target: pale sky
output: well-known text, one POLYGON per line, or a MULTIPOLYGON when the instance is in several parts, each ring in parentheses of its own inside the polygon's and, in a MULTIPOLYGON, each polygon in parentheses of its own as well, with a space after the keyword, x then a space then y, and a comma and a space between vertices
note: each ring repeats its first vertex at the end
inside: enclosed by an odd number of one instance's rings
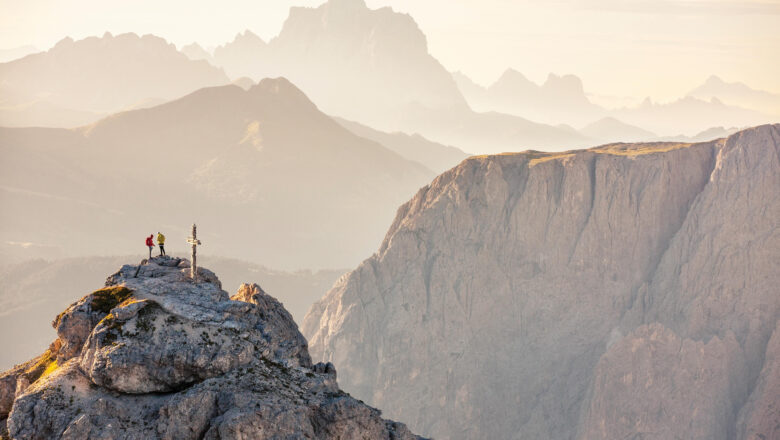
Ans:
MULTIPOLYGON (((430 52, 449 70, 460 70, 482 84, 492 83, 508 66, 517 69, 534 81, 542 82, 549 71, 559 74, 572 73, 582 77, 587 92, 601 95, 642 97, 649 96, 662 101, 678 97, 705 80, 712 73, 728 81, 742 81, 755 88, 780 93, 780 0, 394 0, 366 0, 370 8, 387 6, 412 15, 428 38, 430 52)), ((153 33, 181 46, 196 41, 205 47, 222 44, 244 29, 249 29, 267 40, 279 32, 290 6, 317 6, 325 0, 222 0, 218 2, 182 0, 0 0, 0 50, 30 44, 45 50, 66 35, 77 39, 110 31, 115 34, 124 32, 153 33)))

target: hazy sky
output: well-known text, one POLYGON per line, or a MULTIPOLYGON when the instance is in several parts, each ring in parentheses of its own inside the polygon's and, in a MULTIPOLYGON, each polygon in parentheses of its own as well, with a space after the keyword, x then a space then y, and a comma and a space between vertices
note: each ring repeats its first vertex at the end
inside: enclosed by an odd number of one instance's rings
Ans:
MULTIPOLYGON (((576 74, 582 78, 588 92, 604 95, 645 97, 663 100, 678 97, 700 83, 710 74, 717 74, 728 81, 742 81, 754 87, 780 93, 780 0, 395 0, 366 0, 370 7, 392 6, 396 11, 411 13, 428 37, 430 52, 450 70, 460 70, 483 84, 493 82, 506 67, 513 67, 537 82, 543 81, 548 72, 576 74)), ((214 46, 232 39, 237 32, 248 29, 267 39, 277 34, 291 5, 316 6, 325 0, 223 0, 219 1, 163 0, 0 0, 0 48, 6 49, 30 44, 45 50, 66 35, 78 38, 110 32, 154 33, 180 46, 195 40, 205 46, 214 46)))

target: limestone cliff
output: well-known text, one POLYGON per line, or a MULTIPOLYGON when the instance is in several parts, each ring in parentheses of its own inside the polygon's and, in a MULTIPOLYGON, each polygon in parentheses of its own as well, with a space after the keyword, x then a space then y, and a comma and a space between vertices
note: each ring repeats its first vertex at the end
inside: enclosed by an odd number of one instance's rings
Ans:
POLYGON ((382 419, 379 412, 338 389, 334 365, 311 362, 305 339, 284 307, 256 285, 241 285, 237 294, 229 298, 214 273, 200 268, 198 282, 190 280, 187 260, 158 257, 139 266, 127 265, 107 279, 106 286, 69 306, 53 323, 59 336, 44 355, 0 375, 0 437, 15 439, 241 439, 245 438, 390 439, 416 439, 403 424, 382 419))
POLYGON ((470 158, 437 178, 401 208, 378 252, 341 280, 310 311, 302 325, 314 358, 342 364, 341 381, 346 390, 408 423, 416 432, 441 438, 660 439, 677 438, 730 439, 777 438, 778 343, 780 235, 780 124, 753 128, 716 141, 696 144, 614 144, 588 150, 549 154, 534 152, 470 158))

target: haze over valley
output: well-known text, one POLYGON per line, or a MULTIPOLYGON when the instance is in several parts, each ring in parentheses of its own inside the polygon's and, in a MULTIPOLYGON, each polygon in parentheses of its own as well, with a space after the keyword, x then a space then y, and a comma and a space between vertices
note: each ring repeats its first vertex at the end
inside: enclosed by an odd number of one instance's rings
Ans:
POLYGON ((0 439, 207 438, 671 439, 780 440, 780 226, 780 62, 780 8, 773 2, 562 2, 321 0, 192 4, 179 1, 107 5, 96 0, 77 0, 72 10, 50 0, 5 5, 0 21, 0 289, 0 439))

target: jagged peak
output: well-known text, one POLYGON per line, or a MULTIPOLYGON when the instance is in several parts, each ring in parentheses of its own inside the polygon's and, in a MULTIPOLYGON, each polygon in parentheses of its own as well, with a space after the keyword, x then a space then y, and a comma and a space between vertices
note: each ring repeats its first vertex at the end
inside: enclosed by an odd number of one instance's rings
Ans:
POLYGON ((382 24, 382 28, 393 29, 392 37, 412 41, 414 46, 421 47, 427 52, 427 39, 411 15, 394 11, 391 7, 372 9, 367 6, 364 0, 330 0, 316 7, 291 7, 289 14, 278 36, 273 39, 272 43, 283 41, 290 35, 295 35, 299 38, 311 39, 321 32, 339 32, 368 31, 375 32, 377 22, 382 24), (359 26, 355 26, 356 15, 359 15, 359 26))
POLYGON ((123 43, 144 43, 151 45, 167 48, 176 51, 175 45, 160 37, 153 34, 146 34, 140 35, 133 32, 127 32, 114 35, 110 32, 106 31, 102 36, 89 36, 79 40, 75 40, 69 36, 65 37, 53 46, 49 52, 57 51, 69 48, 86 47, 96 47, 96 45, 106 46, 109 45, 120 45, 123 43))

